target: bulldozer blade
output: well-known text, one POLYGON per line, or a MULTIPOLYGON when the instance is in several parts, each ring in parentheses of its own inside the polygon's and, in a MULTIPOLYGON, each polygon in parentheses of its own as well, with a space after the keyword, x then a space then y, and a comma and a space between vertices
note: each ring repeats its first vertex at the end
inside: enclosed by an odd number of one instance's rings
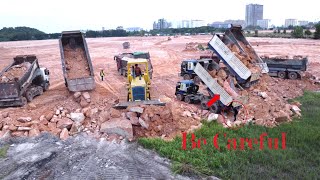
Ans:
POLYGON ((144 101, 137 101, 121 102, 119 103, 114 106, 113 107, 113 108, 120 109, 124 109, 128 107, 129 106, 147 105, 154 105, 161 106, 165 106, 166 103, 162 102, 158 100, 148 100, 144 101))

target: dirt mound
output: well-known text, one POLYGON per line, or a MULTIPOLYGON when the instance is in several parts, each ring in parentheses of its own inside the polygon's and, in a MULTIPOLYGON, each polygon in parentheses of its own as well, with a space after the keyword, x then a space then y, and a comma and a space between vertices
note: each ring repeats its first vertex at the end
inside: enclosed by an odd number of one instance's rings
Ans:
POLYGON ((203 51, 207 49, 208 49, 208 47, 206 43, 188 42, 190 43, 186 43, 186 45, 184 51, 203 51))
POLYGON ((66 65, 67 75, 69 79, 73 79, 85 77, 89 77, 90 75, 90 71, 85 52, 83 48, 81 47, 76 47, 73 49, 68 45, 64 47, 64 56, 66 65))

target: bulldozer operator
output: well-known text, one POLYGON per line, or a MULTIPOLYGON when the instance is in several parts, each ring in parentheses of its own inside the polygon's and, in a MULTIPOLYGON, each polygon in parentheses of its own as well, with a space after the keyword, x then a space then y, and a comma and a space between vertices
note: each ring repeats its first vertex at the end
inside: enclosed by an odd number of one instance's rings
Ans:
POLYGON ((134 71, 136 77, 143 75, 142 74, 140 67, 139 68, 138 64, 135 64, 134 71))

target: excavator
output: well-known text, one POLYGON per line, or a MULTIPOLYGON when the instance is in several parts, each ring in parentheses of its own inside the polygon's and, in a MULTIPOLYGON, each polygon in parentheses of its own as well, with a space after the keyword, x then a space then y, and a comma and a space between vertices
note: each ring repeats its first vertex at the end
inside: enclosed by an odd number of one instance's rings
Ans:
POLYGON ((135 59, 127 57, 123 57, 126 58, 127 64, 127 78, 126 91, 127 89, 126 96, 127 98, 125 102, 120 102, 114 106, 114 108, 123 109, 123 108, 127 108, 129 106, 144 105, 158 105, 163 106, 166 104, 159 100, 155 100, 151 99, 151 93, 152 95, 151 88, 151 79, 150 81, 148 62, 146 59, 135 59), (137 65, 141 70, 142 70, 141 75, 136 76, 135 72, 134 67, 135 69, 137 65))

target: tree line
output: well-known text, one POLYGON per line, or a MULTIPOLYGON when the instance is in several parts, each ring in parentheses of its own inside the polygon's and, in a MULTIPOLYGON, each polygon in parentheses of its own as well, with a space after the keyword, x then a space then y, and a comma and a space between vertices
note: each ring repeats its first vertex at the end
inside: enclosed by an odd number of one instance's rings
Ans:
MULTIPOLYGON (((202 33, 224 32, 226 29, 220 29, 208 26, 202 26, 204 27, 190 28, 178 28, 158 29, 147 31, 144 30, 138 31, 129 32, 122 29, 110 30, 97 31, 91 30, 86 30, 86 37, 94 38, 99 37, 119 37, 134 36, 138 36, 153 35, 151 36, 160 35, 169 35, 186 34, 190 34, 190 35, 202 33)), ((61 33, 45 33, 34 28, 26 27, 5 27, 0 30, 0 41, 10 41, 33 40, 56 39, 58 39, 61 33)), ((312 34, 308 29, 304 31, 302 27, 295 27, 292 32, 292 36, 296 38, 301 38, 305 37, 304 35, 311 37, 313 34, 313 38, 320 39, 320 23, 315 25, 315 33, 312 34)))

